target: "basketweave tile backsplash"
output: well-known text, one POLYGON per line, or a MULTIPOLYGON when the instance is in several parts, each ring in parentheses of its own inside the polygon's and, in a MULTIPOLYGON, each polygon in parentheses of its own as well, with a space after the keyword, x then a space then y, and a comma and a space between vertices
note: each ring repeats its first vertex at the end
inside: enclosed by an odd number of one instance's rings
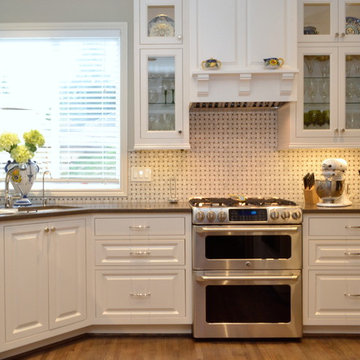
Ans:
POLYGON ((359 200, 360 186, 360 177, 358 173, 360 166, 360 149, 327 149, 277 150, 277 114, 276 110, 256 111, 194 111, 190 113, 190 136, 191 150, 181 151, 145 151, 129 152, 129 167, 150 167, 152 171, 152 183, 129 183, 129 200, 148 200, 152 201, 169 199, 170 181, 176 179, 177 199, 186 200, 194 196, 227 196, 231 194, 242 194, 248 196, 278 196, 299 202, 303 201, 302 177, 308 172, 314 172, 319 178, 321 163, 326 157, 343 157, 348 163, 347 182, 350 186, 352 200, 359 200))
POLYGON ((360 166, 360 149, 327 149, 277 150, 277 110, 232 111, 228 110, 204 111, 195 110, 190 113, 190 150, 148 151, 129 151, 128 167, 147 167, 152 169, 152 181, 148 183, 134 182, 128 181, 128 196, 124 198, 97 198, 56 199, 56 201, 70 201, 74 200, 86 203, 98 200, 109 202, 126 201, 167 201, 170 196, 170 180, 176 179, 176 196, 179 201, 185 201, 194 196, 227 196, 231 194, 242 194, 246 196, 275 196, 302 202, 303 198, 302 178, 308 172, 313 172, 319 178, 322 160, 331 157, 345 158, 348 163, 347 182, 350 186, 350 197, 355 201, 360 201, 360 177, 358 173, 360 166))

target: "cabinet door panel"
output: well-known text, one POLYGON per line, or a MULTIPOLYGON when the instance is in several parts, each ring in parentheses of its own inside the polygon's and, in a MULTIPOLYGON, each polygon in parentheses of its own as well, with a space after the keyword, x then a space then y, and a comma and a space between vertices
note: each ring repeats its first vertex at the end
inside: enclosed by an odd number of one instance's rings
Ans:
POLYGON ((100 319, 122 319, 123 324, 138 323, 146 324, 155 323, 176 323, 176 318, 181 318, 185 316, 185 277, 184 270, 165 270, 157 271, 153 270, 139 271, 135 270, 131 271, 96 271, 96 317, 100 319))
POLYGON ((247 1, 247 31, 248 57, 248 65, 258 65, 259 63, 263 63, 263 59, 276 56, 277 57, 281 57, 286 59, 287 50, 286 38, 283 34, 287 27, 286 22, 287 21, 286 14, 286 0, 274 0, 270 1, 256 0, 247 1))
POLYGON ((142 44, 181 44, 183 39, 182 28, 182 0, 142 0, 140 3, 140 39, 142 44))
POLYGON ((346 137, 355 137, 360 138, 360 47, 343 47, 339 49, 339 77, 340 81, 339 86, 339 116, 341 132, 341 136, 346 137))
POLYGON ((351 273, 347 271, 327 271, 309 271, 309 313, 304 315, 304 325, 358 325, 360 318, 360 273, 355 271, 351 273))
POLYGON ((49 249, 50 247, 50 263, 49 274, 50 294, 49 298, 50 302, 50 328, 56 328, 78 322, 85 319, 86 315, 86 274, 85 255, 86 257, 85 244, 85 225, 83 221, 63 221, 50 224, 51 231, 49 249))
POLYGON ((239 31, 235 31, 237 28, 238 4, 238 0, 224 0, 220 1, 214 0, 197 0, 198 8, 197 6, 198 14, 202 14, 197 19, 197 37, 198 49, 197 64, 200 68, 201 61, 211 58, 219 59, 225 64, 230 65, 234 65, 238 63, 237 52, 239 45, 239 31))
POLYGON ((7 227, 5 230, 5 295, 6 317, 6 341, 10 341, 39 333, 48 329, 48 257, 47 236, 44 236, 44 226, 39 224, 35 225, 25 225, 14 227, 7 227))
POLYGON ((337 0, 299 0, 299 26, 298 31, 299 37, 299 41, 314 42, 336 41, 339 37, 340 30, 339 29, 339 21, 338 4, 337 0))
POLYGON ((337 106, 338 92, 337 48, 303 48, 299 47, 299 66, 302 71, 299 80, 299 94, 302 95, 303 101, 299 102, 297 127, 296 131, 299 136, 310 138, 325 138, 332 139, 340 134, 337 106))

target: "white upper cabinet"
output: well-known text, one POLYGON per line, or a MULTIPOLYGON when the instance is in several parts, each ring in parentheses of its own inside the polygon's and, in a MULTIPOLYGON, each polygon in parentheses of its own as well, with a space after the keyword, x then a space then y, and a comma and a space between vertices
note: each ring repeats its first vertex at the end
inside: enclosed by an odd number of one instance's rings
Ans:
POLYGON ((299 0, 299 26, 298 61, 300 72, 298 87, 299 100, 296 104, 288 105, 279 111, 279 148, 291 148, 310 147, 314 148, 349 147, 359 147, 360 137, 360 48, 359 44, 360 24, 360 1, 325 1, 299 0), (354 40, 358 41, 355 45, 354 40))
POLYGON ((360 0, 299 0, 299 16, 298 29, 300 42, 328 42, 336 41, 340 43, 349 42, 360 41, 360 0))
POLYGON ((187 85, 188 62, 184 60, 188 53, 187 36, 184 36, 183 13, 187 8, 187 0, 134 0, 134 59, 135 69, 134 73, 135 91, 134 102, 135 106, 134 115, 134 150, 159 149, 185 149, 189 148, 188 106, 189 100, 187 85))
POLYGON ((140 1, 140 14, 139 18, 140 32, 140 40, 141 44, 182 44, 183 37, 182 30, 182 0, 146 0, 144 1, 140 1))
POLYGON ((211 0, 192 0, 190 4, 190 66, 193 79, 191 83, 191 101, 285 101, 296 100, 295 74, 297 73, 297 59, 296 52, 297 30, 296 26, 297 8, 296 0, 225 0, 221 1, 211 0), (276 69, 266 69, 264 65, 264 59, 273 57, 284 59, 284 65, 276 69), (208 68, 203 69, 201 65, 203 61, 212 58, 221 61, 221 69, 213 70, 208 68))

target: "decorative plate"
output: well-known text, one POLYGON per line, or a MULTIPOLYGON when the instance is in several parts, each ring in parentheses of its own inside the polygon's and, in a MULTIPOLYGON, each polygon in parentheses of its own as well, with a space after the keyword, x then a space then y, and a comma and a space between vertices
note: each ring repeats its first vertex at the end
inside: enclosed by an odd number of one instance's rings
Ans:
POLYGON ((356 34, 360 34, 360 19, 359 19, 355 17, 346 17, 346 24, 345 33, 351 35, 356 34))
POLYGON ((174 37, 175 35, 175 24, 173 19, 164 14, 159 14, 159 15, 153 18, 148 24, 148 36, 153 37, 174 37))

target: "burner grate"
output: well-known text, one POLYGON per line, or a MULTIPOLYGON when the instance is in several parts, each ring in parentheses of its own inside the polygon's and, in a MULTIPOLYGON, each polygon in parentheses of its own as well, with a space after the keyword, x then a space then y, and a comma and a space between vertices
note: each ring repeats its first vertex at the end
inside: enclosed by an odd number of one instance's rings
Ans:
POLYGON ((238 200, 231 198, 215 198, 211 197, 209 198, 193 198, 189 200, 190 205, 194 207, 234 207, 247 205, 262 206, 296 206, 295 202, 289 200, 278 198, 272 197, 274 198, 246 198, 243 200, 238 200))
POLYGON ((244 201, 246 205, 267 206, 296 206, 296 203, 292 201, 284 199, 278 198, 248 198, 244 201))
POLYGON ((237 206, 239 205, 239 201, 231 198, 193 198, 189 200, 190 205, 196 207, 200 207, 205 206, 209 207, 216 206, 229 206, 227 207, 233 206, 237 206))

